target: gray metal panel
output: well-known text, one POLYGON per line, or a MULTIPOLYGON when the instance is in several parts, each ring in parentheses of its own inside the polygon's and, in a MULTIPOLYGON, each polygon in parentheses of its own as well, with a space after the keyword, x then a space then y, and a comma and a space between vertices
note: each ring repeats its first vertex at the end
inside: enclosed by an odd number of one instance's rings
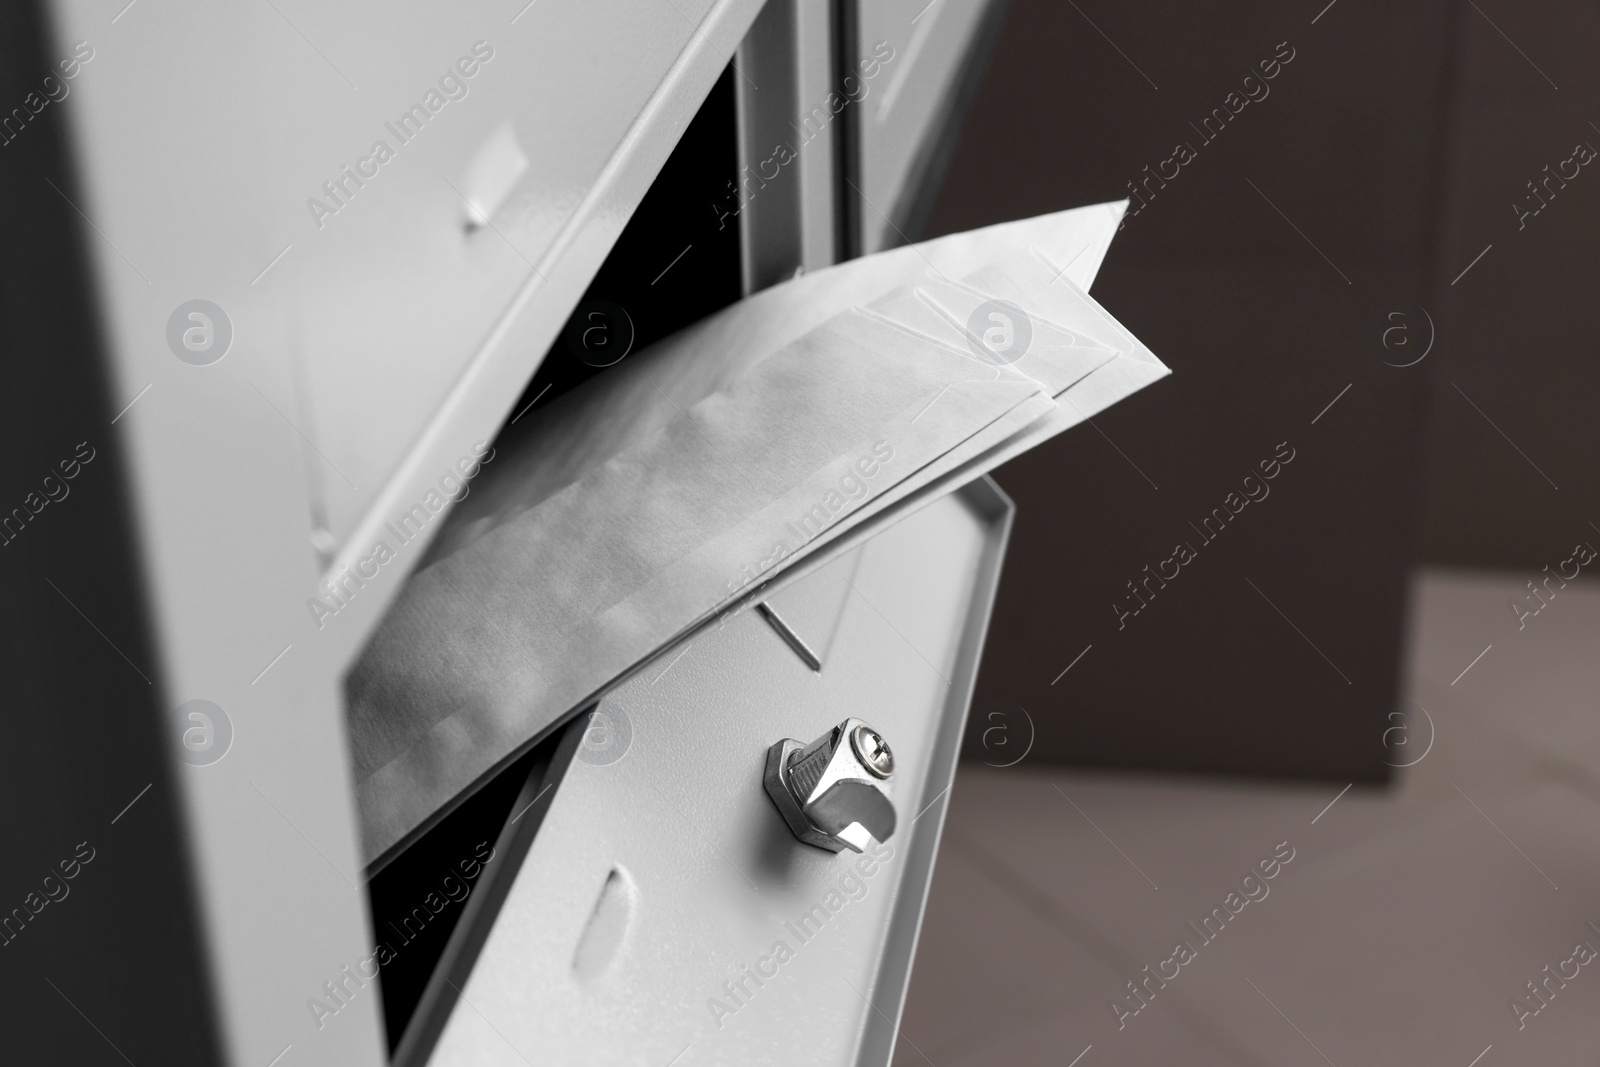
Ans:
POLYGON ((737 83, 740 131, 741 235, 745 294, 791 278, 799 269, 812 270, 836 263, 834 203, 837 182, 835 142, 841 126, 825 108, 826 122, 815 117, 814 108, 825 105, 832 87, 833 55, 831 5, 812 0, 770 0, 741 45, 736 61, 742 76, 737 83))
MULTIPOLYGON (((865 544, 826 664, 814 673, 755 611, 711 625, 606 697, 578 757, 568 771, 430 1062, 436 1065, 633 1062, 680 1063, 885 1064, 892 1048, 971 689, 1010 522, 1009 503, 987 478, 881 531, 865 544), (832 854, 796 842, 762 788, 766 746, 787 736, 808 741, 852 713, 881 728, 897 752, 894 801, 901 820, 888 857, 861 870, 853 853, 832 854), (744 996, 723 985, 741 980, 744 996)), ((830 566, 857 566, 849 554, 830 566)))
POLYGON ((855 191, 863 202, 858 206, 860 253, 871 253, 918 238, 904 232, 921 186, 922 171, 928 166, 945 123, 949 122, 968 58, 983 31, 985 15, 997 0, 859 0, 846 6, 856 16, 853 41, 857 62, 873 57, 882 63, 882 71, 870 84, 855 113, 855 191))
POLYGON ((965 726, 1015 510, 1014 504, 990 477, 985 476, 963 488, 956 496, 994 526, 994 534, 977 563, 967 626, 963 632, 945 708, 938 726, 929 762, 929 775, 918 810, 922 812, 906 847, 906 888, 897 899, 890 919, 872 1000, 875 1011, 867 1018, 856 1062, 859 1067, 882 1067, 890 1062, 906 997, 939 842, 942 833, 965 726))
MULTIPOLYGON (((96 49, 58 110, 80 169, 70 191, 110 366, 107 410, 123 414, 97 431, 124 470, 151 652, 141 663, 159 702, 148 743, 164 763, 142 779, 174 782, 172 834, 192 847, 194 914, 214 988, 224 1060, 246 1066, 270 1062, 363 1065, 384 1062, 377 989, 368 982, 321 1020, 307 1006, 344 967, 358 967, 373 951, 360 875, 339 680, 437 527, 438 515, 320 626, 306 607, 330 572, 307 538, 316 515, 332 524, 336 565, 357 566, 388 520, 426 499, 478 439, 490 439, 760 8, 759 0, 612 0, 577 5, 421 2, 403 5, 137 3, 115 12, 89 0, 55 0, 51 62, 85 39, 96 49), (450 103, 319 231, 305 203, 345 163, 352 163, 480 37, 496 49, 466 97, 450 103), (537 185, 528 204, 520 254, 489 226, 467 231, 459 195, 478 149, 512 112, 537 185), (335 355, 343 380, 309 376, 295 353, 325 350, 313 325, 394 327, 382 314, 451 323, 459 335, 420 371, 392 360, 393 345, 347 334, 335 355), (217 363, 194 366, 168 349, 168 316, 195 297, 219 303, 233 323, 234 345, 217 363), (442 266, 422 246, 452 240, 458 266, 479 255, 494 260, 495 301, 458 317, 458 282, 421 292, 415 282, 442 266), (218 704, 233 723, 233 748, 212 766, 182 765, 180 703, 197 698, 218 704), (396 224, 387 241, 355 241, 381 216, 396 224), (324 450, 330 436, 343 437, 355 451, 324 450), (588 123, 574 92, 606 120, 588 123)), ((40 181, 28 196, 58 196, 40 181)))

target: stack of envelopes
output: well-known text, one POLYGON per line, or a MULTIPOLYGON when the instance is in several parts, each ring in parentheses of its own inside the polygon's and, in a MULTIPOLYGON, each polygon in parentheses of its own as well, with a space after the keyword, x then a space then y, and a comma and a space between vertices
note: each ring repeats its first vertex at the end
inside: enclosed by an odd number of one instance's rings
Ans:
POLYGON ((779 576, 928 502, 1166 374, 1167 369, 1085 292, 1121 217, 1113 203, 992 227, 865 257, 766 290, 650 347, 530 416, 518 436, 507 434, 404 588, 346 682, 365 859, 376 860, 414 833, 460 794, 663 649, 721 614, 751 603, 779 576))

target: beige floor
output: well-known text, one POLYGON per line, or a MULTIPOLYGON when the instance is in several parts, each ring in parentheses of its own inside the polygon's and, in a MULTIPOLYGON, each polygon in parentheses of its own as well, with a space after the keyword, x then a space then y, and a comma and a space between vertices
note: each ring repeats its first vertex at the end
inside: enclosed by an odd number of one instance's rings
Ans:
POLYGON ((1433 572, 1416 581, 1405 695, 1426 711, 1415 726, 1389 736, 1394 763, 1416 762, 1385 792, 1354 787, 1335 801, 1339 786, 1277 786, 1065 771, 1025 761, 1006 770, 964 765, 956 785, 894 1063, 937 1067, 1119 1064, 1498 1067, 1513 1064, 1594 1064, 1600 1055, 1600 963, 1566 964, 1580 940, 1600 950, 1600 583, 1571 583, 1520 630, 1508 602, 1532 575, 1433 572), (1191 929, 1283 841, 1295 857, 1207 944, 1191 929), (1138 1014, 1119 1019, 1110 1002, 1172 955, 1180 938, 1197 951, 1138 1014), (1547 967, 1579 972, 1519 1025, 1509 1002, 1547 967))

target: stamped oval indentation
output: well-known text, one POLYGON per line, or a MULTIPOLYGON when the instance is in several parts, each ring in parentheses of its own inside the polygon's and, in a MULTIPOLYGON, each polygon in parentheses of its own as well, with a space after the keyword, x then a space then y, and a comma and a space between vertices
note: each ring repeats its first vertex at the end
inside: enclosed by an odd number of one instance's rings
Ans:
POLYGON ((618 953, 625 939, 637 905, 638 891, 631 875, 620 865, 610 871, 600 891, 594 907, 577 944, 572 965, 577 978, 582 981, 593 981, 604 973, 618 953))

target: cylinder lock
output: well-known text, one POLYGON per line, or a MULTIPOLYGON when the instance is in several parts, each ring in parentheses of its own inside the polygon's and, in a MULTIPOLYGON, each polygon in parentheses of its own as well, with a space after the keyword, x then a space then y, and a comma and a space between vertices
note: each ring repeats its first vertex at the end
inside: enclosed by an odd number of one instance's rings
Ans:
POLYGON ((846 848, 860 853, 871 840, 886 841, 896 828, 896 814, 885 788, 894 771, 893 753, 882 735, 859 718, 849 718, 806 746, 794 739, 779 740, 768 751, 764 782, 766 790, 795 836, 804 842, 836 853, 846 848))

